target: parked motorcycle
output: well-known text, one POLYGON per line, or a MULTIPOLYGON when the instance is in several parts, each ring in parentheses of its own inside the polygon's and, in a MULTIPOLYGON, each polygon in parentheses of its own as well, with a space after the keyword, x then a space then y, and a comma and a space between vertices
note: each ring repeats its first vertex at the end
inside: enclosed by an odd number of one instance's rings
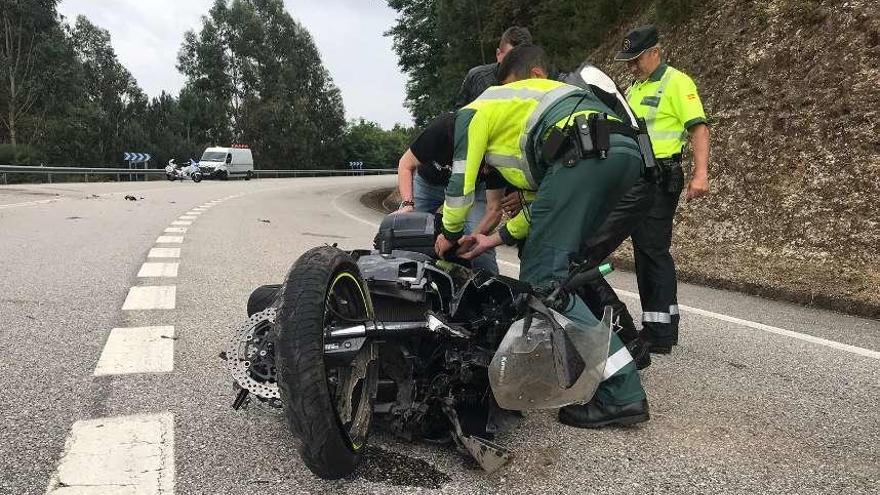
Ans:
POLYGON ((602 379, 610 339, 612 315, 609 306, 597 328, 587 328, 561 315, 575 289, 612 271, 609 265, 594 267, 573 266, 568 279, 541 291, 512 278, 469 269, 465 263, 435 259, 433 246, 440 226, 432 214, 409 213, 386 216, 371 250, 344 251, 334 246, 317 247, 303 254, 290 269, 283 284, 257 288, 248 302, 249 320, 238 329, 224 355, 238 394, 232 406, 237 409, 252 401, 282 407, 292 432, 301 440, 300 454, 308 468, 320 478, 335 479, 351 475, 361 460, 375 415, 394 433, 408 440, 418 438, 455 445, 491 473, 507 463, 511 451, 493 441, 496 434, 517 424, 523 410, 555 408, 589 399, 602 379))
POLYGON ((203 175, 199 168, 198 163, 191 158, 188 165, 180 164, 176 164, 174 159, 170 159, 166 168, 165 166, 166 177, 169 181, 189 179, 196 183, 200 182, 203 178, 203 175))

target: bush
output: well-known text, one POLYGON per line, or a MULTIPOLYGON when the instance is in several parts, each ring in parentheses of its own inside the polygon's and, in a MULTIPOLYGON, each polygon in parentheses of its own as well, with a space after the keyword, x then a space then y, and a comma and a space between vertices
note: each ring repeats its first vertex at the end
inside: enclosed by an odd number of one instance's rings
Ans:
POLYGON ((38 165, 46 161, 46 155, 42 151, 35 147, 28 145, 22 145, 0 144, 0 164, 7 165, 38 165))

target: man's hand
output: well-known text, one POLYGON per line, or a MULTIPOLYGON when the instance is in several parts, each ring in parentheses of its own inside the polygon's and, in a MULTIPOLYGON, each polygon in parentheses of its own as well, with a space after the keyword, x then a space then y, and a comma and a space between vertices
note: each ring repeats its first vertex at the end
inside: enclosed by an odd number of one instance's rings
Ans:
POLYGON ((501 206, 504 212, 511 218, 513 217, 521 211, 522 207, 521 197, 519 192, 514 192, 507 195, 503 198, 501 206))
POLYGON ((476 245, 477 241, 474 235, 465 235, 459 239, 458 244, 457 250, 457 254, 460 255, 470 250, 476 245))
POLYGON ((502 240, 497 232, 489 236, 482 234, 477 234, 470 236, 466 236, 461 239, 460 244, 462 247, 456 252, 462 259, 470 260, 482 254, 488 250, 502 244, 502 240))
POLYGON ((686 201, 690 201, 697 198, 707 195, 709 192, 709 184, 708 177, 704 175, 695 175, 688 184, 686 194, 686 201))
POLYGON ((397 210, 391 213, 392 214, 398 214, 402 213, 413 212, 414 211, 414 207, 410 205, 406 205, 406 206, 401 207, 397 210))
POLYGON ((453 248, 454 244, 450 241, 442 234, 439 234, 435 242, 435 250, 439 258, 443 259, 446 252, 453 248))

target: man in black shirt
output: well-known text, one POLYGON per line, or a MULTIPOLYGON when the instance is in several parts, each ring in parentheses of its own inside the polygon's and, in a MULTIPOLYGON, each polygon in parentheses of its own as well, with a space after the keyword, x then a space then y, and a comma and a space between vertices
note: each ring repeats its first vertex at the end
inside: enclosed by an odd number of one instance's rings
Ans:
MULTIPOLYGON (((445 198, 445 190, 452 172, 452 160, 454 140, 453 135, 455 113, 448 113, 442 115, 430 123, 420 135, 414 140, 399 161, 398 174, 398 187, 402 200, 397 212, 417 211, 434 213, 443 205, 445 198)), ((500 221, 501 215, 501 201, 507 183, 495 169, 484 169, 475 191, 475 203, 468 216, 465 228, 467 233, 491 233, 500 221)), ((498 268, 494 250, 490 250, 474 260, 474 267, 498 274, 498 268)))
POLYGON ((497 74, 499 65, 507 53, 515 47, 520 45, 532 43, 532 36, 526 27, 514 26, 507 29, 502 35, 496 53, 497 62, 478 66, 471 68, 464 79, 460 90, 455 102, 455 107, 460 108, 472 102, 490 86, 499 85, 497 74))

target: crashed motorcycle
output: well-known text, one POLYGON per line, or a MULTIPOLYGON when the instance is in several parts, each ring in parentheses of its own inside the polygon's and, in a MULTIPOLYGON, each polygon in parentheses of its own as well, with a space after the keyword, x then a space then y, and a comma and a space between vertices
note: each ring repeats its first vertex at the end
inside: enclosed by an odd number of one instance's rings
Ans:
POLYGON ((196 161, 190 159, 188 165, 176 164, 174 159, 170 159, 165 169, 166 177, 169 181, 182 180, 189 178, 196 183, 200 182, 203 178, 203 176, 196 161))
POLYGON ((569 278, 540 291, 512 278, 469 269, 464 262, 436 259, 433 248, 439 224, 432 214, 409 213, 386 216, 371 250, 344 251, 334 246, 320 246, 304 253, 291 268, 282 284, 257 288, 248 302, 249 320, 239 327, 223 355, 238 393, 233 403, 235 410, 253 402, 281 407, 292 431, 301 441, 300 453, 307 467, 320 478, 334 479, 352 475, 361 460, 374 422, 405 439, 454 444, 461 452, 470 455, 489 473, 507 463, 512 452, 494 441, 497 434, 515 425, 525 410, 556 408, 589 399, 602 379, 610 338, 611 309, 607 307, 601 323, 590 329, 561 315, 575 289, 612 271, 609 265, 590 267, 572 265, 569 278))

